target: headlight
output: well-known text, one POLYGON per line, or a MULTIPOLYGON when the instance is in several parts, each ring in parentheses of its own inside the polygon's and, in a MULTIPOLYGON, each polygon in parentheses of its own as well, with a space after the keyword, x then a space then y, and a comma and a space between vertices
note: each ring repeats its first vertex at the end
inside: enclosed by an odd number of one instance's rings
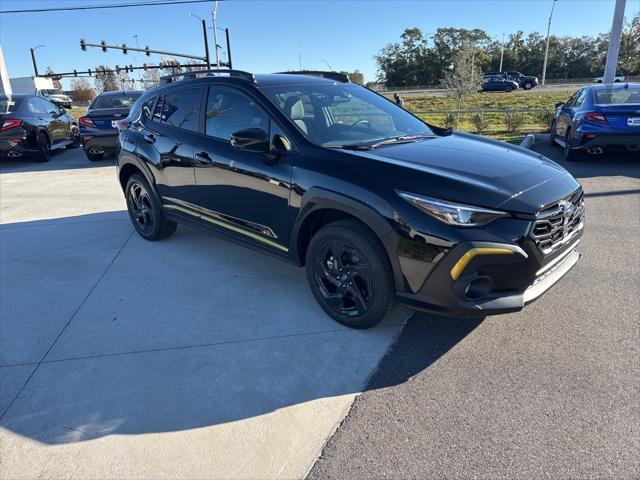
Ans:
POLYGON ((464 227, 475 227, 487 225, 495 219, 510 215, 505 212, 496 211, 478 207, 455 203, 400 191, 396 191, 400 196, 407 201, 430 215, 446 224, 464 227))

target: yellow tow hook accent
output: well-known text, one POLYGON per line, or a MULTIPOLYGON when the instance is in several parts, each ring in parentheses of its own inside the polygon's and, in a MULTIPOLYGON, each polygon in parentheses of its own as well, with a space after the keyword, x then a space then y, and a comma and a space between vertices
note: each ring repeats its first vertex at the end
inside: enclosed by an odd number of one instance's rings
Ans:
POLYGON ((476 248, 473 248, 467 251, 455 264, 451 271, 451 276, 454 280, 458 279, 461 274, 474 257, 480 255, 492 255, 513 254, 514 252, 506 248, 484 247, 480 247, 476 248))

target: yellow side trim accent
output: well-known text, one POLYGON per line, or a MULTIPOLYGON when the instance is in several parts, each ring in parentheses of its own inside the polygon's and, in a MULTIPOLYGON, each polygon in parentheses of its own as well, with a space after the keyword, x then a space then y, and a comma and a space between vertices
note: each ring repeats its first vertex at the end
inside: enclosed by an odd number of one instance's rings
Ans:
POLYGON ((249 237, 285 252, 288 252, 288 248, 284 246, 239 227, 230 224, 190 210, 176 205, 164 205, 165 208, 173 209, 201 218, 206 221, 222 227, 249 237))
POLYGON ((473 248, 467 251, 455 264, 451 271, 451 275, 454 280, 456 280, 475 256, 482 255, 490 255, 513 254, 514 252, 508 249, 504 248, 482 247, 477 248, 473 248))

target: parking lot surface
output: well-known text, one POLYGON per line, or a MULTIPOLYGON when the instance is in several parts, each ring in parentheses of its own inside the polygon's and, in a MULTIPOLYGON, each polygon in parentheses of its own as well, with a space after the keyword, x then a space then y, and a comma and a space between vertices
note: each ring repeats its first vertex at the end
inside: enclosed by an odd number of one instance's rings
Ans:
POLYGON ((330 320, 317 305, 307 287, 303 270, 223 240, 181 226, 170 240, 147 243, 132 231, 112 159, 90 164, 80 150, 59 152, 48 164, 35 164, 25 160, 0 163, 0 478, 300 478, 305 475, 409 316, 403 311, 383 325, 368 331, 352 331, 330 320))
MULTIPOLYGON (((579 249, 584 256, 559 284, 522 312, 472 321, 417 314, 409 321, 398 340, 330 442, 309 475, 309 479, 352 478, 585 478, 640 479, 640 236, 640 159, 629 156, 608 155, 571 163, 561 162, 584 184, 587 213, 585 232, 579 249)), ((547 145, 549 139, 541 135, 534 149, 556 160, 561 158, 560 150, 547 145)))

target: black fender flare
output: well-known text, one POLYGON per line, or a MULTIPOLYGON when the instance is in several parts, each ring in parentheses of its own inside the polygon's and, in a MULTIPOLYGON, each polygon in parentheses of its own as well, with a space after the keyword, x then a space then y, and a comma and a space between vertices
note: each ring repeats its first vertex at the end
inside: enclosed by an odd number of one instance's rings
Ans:
POLYGON ((140 161, 139 158, 130 152, 127 152, 128 154, 123 162, 118 161, 118 183, 120 183, 126 197, 126 192, 124 192, 126 185, 122 185, 120 181, 120 174, 123 168, 130 165, 136 168, 140 171, 151 188, 153 194, 160 205, 164 205, 157 191, 155 182, 155 178, 146 164, 140 161))
POLYGON ((402 289, 403 278, 397 254, 398 238, 392 225, 393 211, 390 205, 378 197, 369 194, 371 202, 365 203, 343 194, 333 191, 318 187, 312 187, 302 197, 299 213, 294 223, 290 239, 290 253, 298 262, 302 263, 298 249, 298 242, 301 229, 307 219, 316 211, 326 209, 341 211, 362 221, 367 227, 371 229, 380 241, 385 249, 391 265, 397 290, 402 289))

